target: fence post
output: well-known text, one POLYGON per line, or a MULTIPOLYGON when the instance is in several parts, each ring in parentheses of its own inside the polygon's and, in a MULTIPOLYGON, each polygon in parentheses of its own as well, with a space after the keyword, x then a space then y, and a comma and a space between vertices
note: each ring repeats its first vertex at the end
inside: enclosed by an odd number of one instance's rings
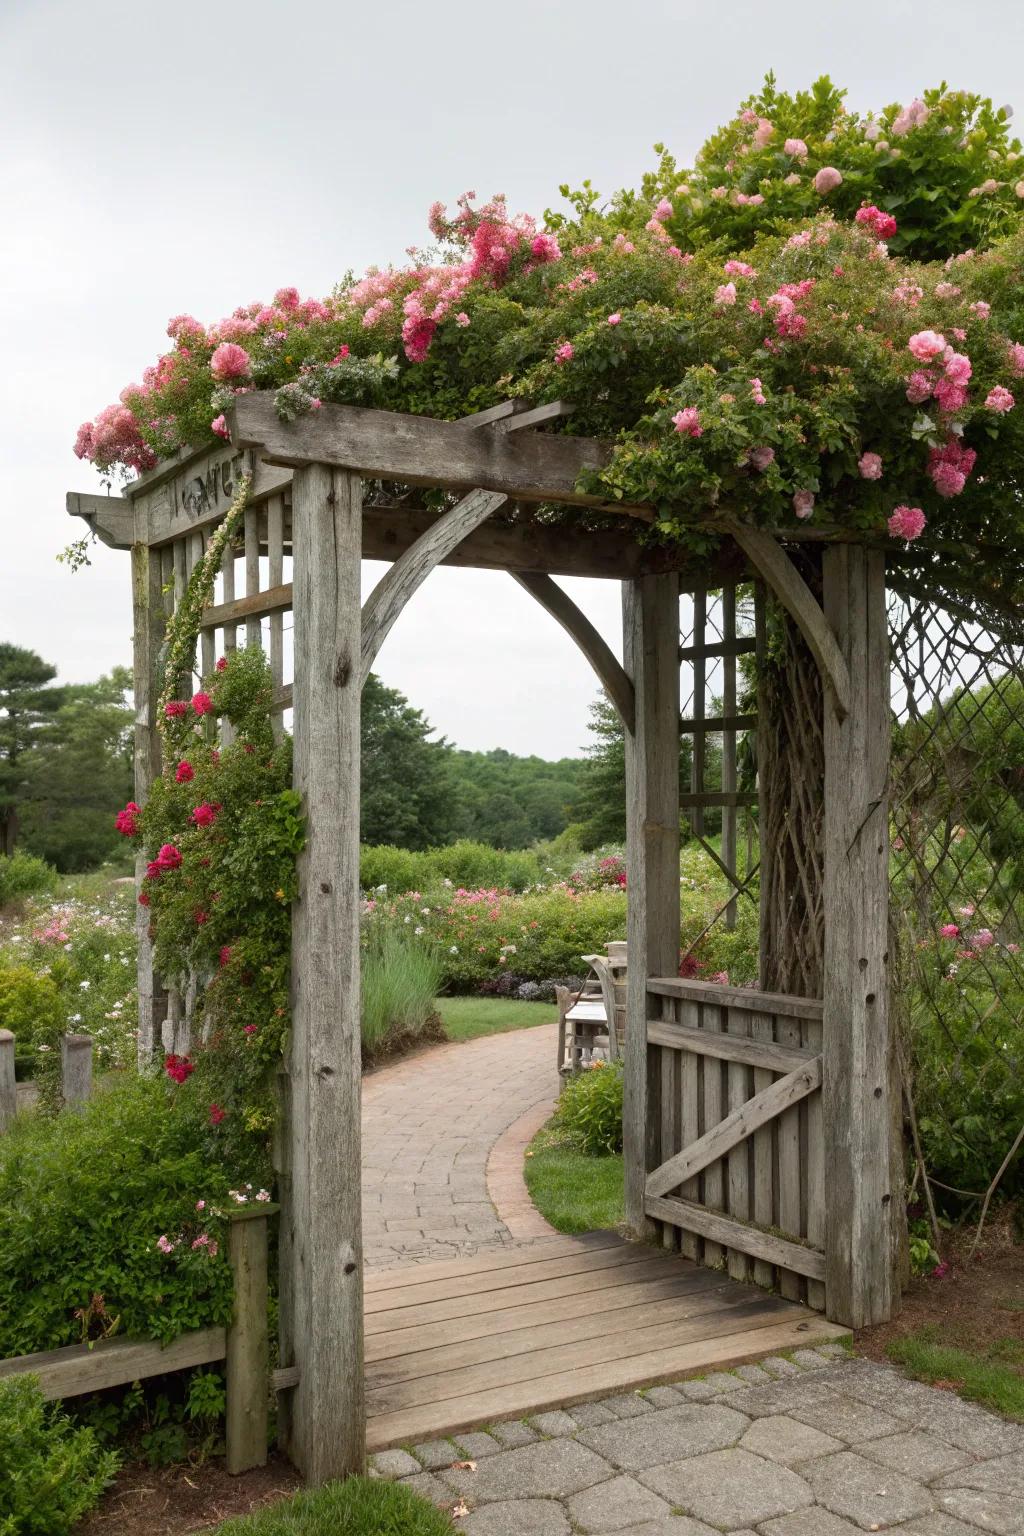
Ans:
POLYGON ((13 1123, 17 1109, 17 1092, 15 1076, 15 1038, 12 1032, 6 1029, 0 1029, 0 1133, 6 1131, 13 1123))
POLYGON ((226 1336, 226 1464, 229 1474, 238 1474, 266 1463, 268 1436, 269 1351, 267 1315, 267 1287, 268 1217, 280 1208, 274 1204, 260 1204, 229 1212, 229 1254, 234 1286, 234 1311, 226 1336))
POLYGON ((92 1038, 86 1035, 68 1034, 61 1037, 62 1092, 65 1105, 79 1104, 89 1101, 92 1089, 92 1038))

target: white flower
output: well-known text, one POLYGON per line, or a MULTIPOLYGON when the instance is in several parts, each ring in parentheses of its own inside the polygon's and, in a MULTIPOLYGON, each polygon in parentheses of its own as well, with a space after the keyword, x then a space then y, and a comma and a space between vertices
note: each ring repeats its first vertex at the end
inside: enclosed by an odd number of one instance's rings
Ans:
POLYGON ((68 1023, 78 1023, 82 1021, 82 1016, 80 1013, 76 1013, 68 1017, 68 1023))
POLYGON ((414 934, 417 936, 421 936, 426 931, 422 925, 417 925, 414 930, 414 934))
POLYGON ((404 923, 408 925, 412 920, 410 915, 406 915, 404 918, 404 923))
POLYGON ((15 944, 22 942, 24 936, 20 935, 12 935, 11 942, 15 944))
POLYGON ((428 907, 423 907, 420 909, 422 915, 429 915, 431 909, 428 907))
POLYGON ((451 945, 449 948, 449 953, 455 955, 459 953, 457 945, 451 945))
POLYGON ((80 990, 87 991, 90 987, 90 981, 87 979, 80 982, 80 990))
POLYGON ((270 1201, 271 1197, 270 1193, 265 1189, 260 1189, 257 1193, 255 1197, 258 1202, 265 1203, 270 1201))

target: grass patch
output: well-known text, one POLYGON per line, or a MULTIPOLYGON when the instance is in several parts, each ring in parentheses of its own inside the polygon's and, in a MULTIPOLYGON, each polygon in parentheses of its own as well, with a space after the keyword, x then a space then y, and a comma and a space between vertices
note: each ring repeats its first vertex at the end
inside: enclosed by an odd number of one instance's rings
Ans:
MULTIPOLYGON (((438 998, 435 1005, 441 1016, 448 1039, 459 1041, 555 1022, 558 1016, 554 1003, 526 1002, 501 998, 460 996, 438 998)), ((552 1076, 556 1065, 552 1058, 552 1076)))
POLYGON ((1002 1339, 972 1350, 939 1342, 939 1330, 937 1324, 896 1340, 887 1348, 889 1356, 910 1375, 919 1380, 947 1385, 962 1397, 981 1404, 1011 1419, 1024 1421, 1024 1347, 1018 1340, 1002 1339))
POLYGON ((577 1151, 559 1134, 545 1128, 535 1137, 528 1150, 525 1165, 525 1180, 534 1204, 549 1223, 559 1231, 570 1234, 614 1228, 624 1220, 624 1176, 622 1155, 592 1156, 577 1151))
POLYGON ((449 1536, 456 1529, 447 1515, 408 1489, 385 1480, 354 1477, 342 1483, 329 1484, 315 1491, 305 1492, 255 1514, 231 1520, 215 1528, 219 1536, 449 1536))

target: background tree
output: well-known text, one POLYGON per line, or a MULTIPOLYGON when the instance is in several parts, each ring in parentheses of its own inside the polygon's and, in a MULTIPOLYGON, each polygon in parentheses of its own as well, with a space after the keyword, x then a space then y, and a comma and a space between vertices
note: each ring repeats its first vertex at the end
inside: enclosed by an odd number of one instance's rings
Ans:
POLYGON ((585 772, 585 764, 576 758, 549 761, 535 755, 519 756, 500 748, 488 752, 454 751, 448 762, 453 834, 507 849, 517 849, 557 836, 567 826, 571 805, 579 795, 585 772))
POLYGON ((34 732, 31 746, 19 761, 24 787, 19 809, 23 845, 64 872, 87 871, 114 857, 123 856, 125 844, 114 827, 114 812, 131 797, 133 788, 132 741, 133 712, 129 699, 132 682, 130 670, 121 666, 95 682, 48 691, 60 695, 61 702, 51 718, 34 732))
MULTIPOLYGON (((586 850, 608 843, 624 842, 626 833, 625 788, 625 741, 624 728, 616 710, 602 692, 590 706, 589 729, 592 739, 586 746, 581 789, 572 806, 573 821, 581 823, 580 840, 586 850)), ((721 738, 708 736, 705 755, 705 788, 719 788, 721 779, 721 738)), ((689 791, 692 754, 691 738, 681 736, 679 746, 680 792, 689 791)))
POLYGON ((363 842, 420 849, 446 842, 450 837, 450 813, 446 762, 453 750, 443 738, 432 740, 433 728, 420 710, 413 707, 402 693, 385 686, 375 674, 370 674, 362 693, 361 739, 362 771, 360 829, 363 842))
POLYGON ((63 700, 64 690, 50 687, 57 670, 34 652, 8 643, 0 643, 0 854, 12 854, 18 837, 19 807, 24 795, 24 759, 33 746, 41 729, 53 719, 63 700))

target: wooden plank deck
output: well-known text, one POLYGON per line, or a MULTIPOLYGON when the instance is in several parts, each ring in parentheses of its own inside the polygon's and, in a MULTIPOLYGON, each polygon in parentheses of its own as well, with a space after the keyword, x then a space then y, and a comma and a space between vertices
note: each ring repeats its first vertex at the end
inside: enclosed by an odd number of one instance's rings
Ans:
POLYGON ((807 1309, 661 1250, 625 1241, 612 1232, 547 1239, 518 1251, 499 1250, 466 1260, 375 1273, 366 1279, 367 1448, 371 1451, 446 1435, 507 1417, 515 1417, 734 1364, 750 1358, 845 1336, 845 1331, 807 1309))

